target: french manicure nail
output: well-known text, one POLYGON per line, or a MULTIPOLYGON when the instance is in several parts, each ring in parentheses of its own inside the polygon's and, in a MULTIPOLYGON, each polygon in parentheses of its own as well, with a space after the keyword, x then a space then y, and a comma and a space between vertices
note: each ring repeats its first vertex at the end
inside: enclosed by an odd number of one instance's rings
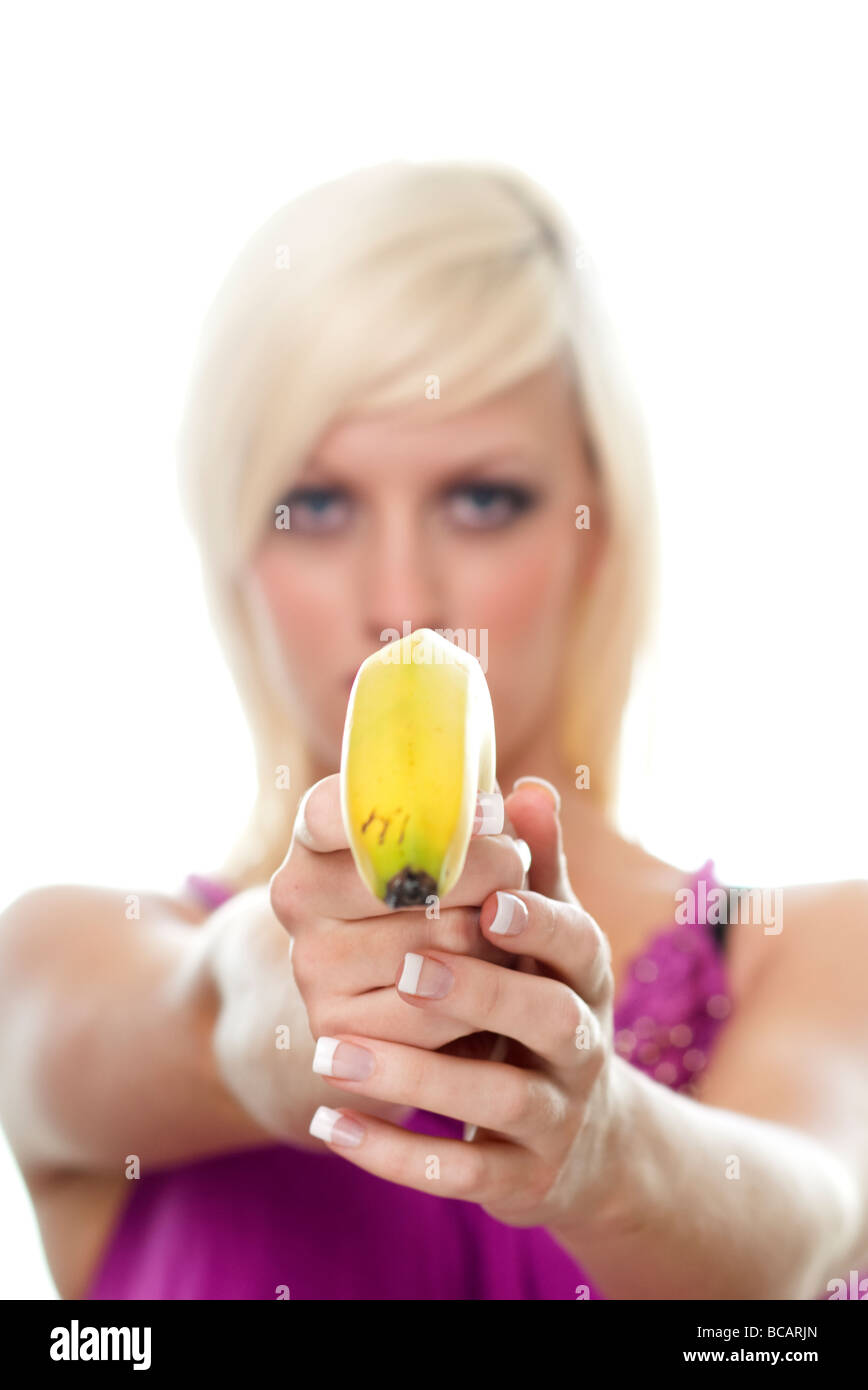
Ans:
POLYGON ((321 1105, 315 1113, 309 1127, 309 1132, 312 1136, 323 1140, 328 1143, 333 1143, 341 1145, 356 1146, 361 1143, 365 1133, 364 1127, 355 1120, 341 1114, 341 1112, 321 1105))
POLYGON ((504 803, 502 795, 498 792, 480 792, 477 797, 475 816, 472 829, 473 835, 492 835, 502 833, 504 824, 504 803))
POLYGON ((561 806, 561 798, 557 789, 552 783, 541 777, 526 776, 518 779, 513 783, 513 792, 523 785, 532 785, 539 786, 546 790, 551 797, 554 803, 556 811, 560 812, 561 806))
POLYGON ((293 830, 293 837, 302 844, 309 848, 315 848, 315 843, 307 826, 305 814, 307 803, 316 783, 314 783, 303 795, 297 809, 293 830))
POLYGON ((317 1041, 312 1067, 314 1073, 342 1079, 362 1080, 371 1075, 375 1066, 374 1054, 368 1049, 361 1046, 322 1035, 317 1041))
POLYGON ((453 972, 440 962, 416 953, 405 953, 403 970, 397 986, 399 991, 426 998, 442 998, 448 993, 454 982, 453 972))
POLYGON ((527 874, 530 870, 532 859, 530 847, 524 839, 516 839, 514 843, 519 852, 521 859, 524 873, 527 874))
POLYGON ((500 891, 496 892, 497 908, 495 916, 490 925, 489 931, 494 934, 512 935, 520 933, 526 925, 529 919, 527 907, 523 900, 512 894, 500 891))

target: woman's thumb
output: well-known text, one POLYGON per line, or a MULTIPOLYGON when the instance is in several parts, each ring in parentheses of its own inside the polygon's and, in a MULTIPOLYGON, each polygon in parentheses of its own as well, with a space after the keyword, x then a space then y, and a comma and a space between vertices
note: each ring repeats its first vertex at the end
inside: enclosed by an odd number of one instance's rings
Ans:
POLYGON ((505 800, 505 813, 517 837, 526 841, 531 851, 532 861, 528 876, 528 886, 530 890, 560 901, 575 901, 575 896, 569 883, 560 819, 560 798, 555 788, 543 779, 521 778, 514 784, 513 791, 505 800))

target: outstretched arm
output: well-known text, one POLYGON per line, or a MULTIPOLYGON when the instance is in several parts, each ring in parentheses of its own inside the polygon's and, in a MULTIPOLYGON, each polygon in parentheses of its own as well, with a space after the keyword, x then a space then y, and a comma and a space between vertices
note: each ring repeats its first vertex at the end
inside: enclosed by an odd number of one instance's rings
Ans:
POLYGON ((553 1231, 613 1298, 816 1298, 824 1295, 828 1282, 868 1264, 868 884, 854 883, 786 891, 787 928, 762 944, 763 959, 754 984, 718 1040, 715 1053, 693 1100, 660 1086, 622 1060, 627 1130, 613 1196, 614 1222, 553 1231))

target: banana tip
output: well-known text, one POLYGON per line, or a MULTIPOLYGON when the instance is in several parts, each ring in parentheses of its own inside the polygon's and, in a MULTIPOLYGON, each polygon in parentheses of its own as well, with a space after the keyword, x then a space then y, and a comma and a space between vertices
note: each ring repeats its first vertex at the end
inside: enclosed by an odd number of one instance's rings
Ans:
POLYGON ((425 905, 428 897, 437 894, 437 883, 432 876, 422 871, 418 871, 410 867, 406 867, 390 879, 387 885, 384 900, 387 905, 395 909, 403 907, 425 905))

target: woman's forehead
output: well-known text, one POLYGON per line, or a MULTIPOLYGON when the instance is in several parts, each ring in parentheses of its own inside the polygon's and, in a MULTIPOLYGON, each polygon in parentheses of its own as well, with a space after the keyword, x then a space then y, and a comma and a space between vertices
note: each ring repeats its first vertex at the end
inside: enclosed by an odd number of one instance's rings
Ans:
POLYGON ((443 470, 498 467, 508 462, 527 464, 550 452, 552 442, 574 435, 576 422, 573 399, 564 381, 547 374, 537 373, 494 396, 450 414, 442 413, 438 399, 425 399, 384 412, 352 414, 341 417, 325 430, 306 459, 302 474, 365 463, 376 457, 386 465, 412 457, 417 464, 443 470))

